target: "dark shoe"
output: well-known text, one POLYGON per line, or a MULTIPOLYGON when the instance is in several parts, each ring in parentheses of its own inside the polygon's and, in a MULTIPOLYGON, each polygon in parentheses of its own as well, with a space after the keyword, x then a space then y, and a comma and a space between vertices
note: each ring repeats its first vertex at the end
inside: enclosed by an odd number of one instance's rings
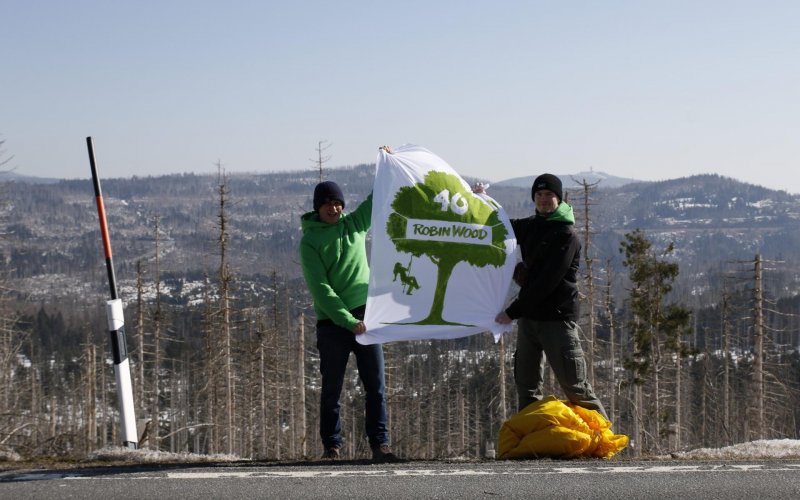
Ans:
POLYGON ((335 460, 340 458, 340 453, 338 447, 332 447, 326 449, 322 455, 320 459, 329 460, 335 460))
POLYGON ((389 445, 384 444, 372 448, 373 462, 381 463, 392 462, 396 462, 400 460, 390 449, 389 445))

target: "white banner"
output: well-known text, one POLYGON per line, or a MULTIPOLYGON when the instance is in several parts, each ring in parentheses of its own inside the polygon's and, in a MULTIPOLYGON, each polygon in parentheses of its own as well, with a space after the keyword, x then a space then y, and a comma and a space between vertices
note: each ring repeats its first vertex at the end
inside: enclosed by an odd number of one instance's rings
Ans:
POLYGON ((390 154, 380 149, 373 191, 371 269, 365 320, 367 332, 356 337, 362 345, 402 340, 458 338, 490 330, 497 341, 504 331, 510 331, 511 325, 500 325, 493 320, 504 307, 516 260, 516 242, 509 220, 501 206, 485 194, 473 194, 469 185, 443 160, 424 148, 405 144, 390 154))

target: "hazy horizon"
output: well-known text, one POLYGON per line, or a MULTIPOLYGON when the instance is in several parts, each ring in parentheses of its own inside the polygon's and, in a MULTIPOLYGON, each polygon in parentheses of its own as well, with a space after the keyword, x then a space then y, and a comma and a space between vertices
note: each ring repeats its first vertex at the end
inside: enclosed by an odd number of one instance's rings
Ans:
POLYGON ((330 166, 374 163, 379 145, 419 144, 443 158, 461 175, 499 180, 548 172, 604 171, 620 177, 653 181, 713 173, 770 188, 800 193, 800 84, 800 2, 785 0, 641 3, 629 0, 607 2, 409 1, 397 5, 357 0, 334 3, 320 1, 282 2, 141 1, 136 3, 83 0, 76 2, 11 0, 4 4, 4 98, 0 138, 4 156, 19 174, 46 177, 83 178, 89 175, 85 136, 92 136, 103 177, 126 177, 188 172, 214 173, 218 161, 230 172, 294 171, 312 167, 321 140, 330 166))

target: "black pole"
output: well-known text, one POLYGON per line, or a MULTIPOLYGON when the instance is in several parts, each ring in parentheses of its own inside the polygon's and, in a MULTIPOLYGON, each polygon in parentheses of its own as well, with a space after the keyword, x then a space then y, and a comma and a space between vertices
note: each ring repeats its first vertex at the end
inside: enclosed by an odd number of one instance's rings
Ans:
POLYGON ((98 213, 100 220, 101 232, 106 262, 107 273, 109 282, 111 299, 114 300, 118 298, 118 294, 117 289, 110 241, 106 216, 99 178, 97 170, 93 145, 91 136, 86 138, 91 169, 96 202, 98 213))

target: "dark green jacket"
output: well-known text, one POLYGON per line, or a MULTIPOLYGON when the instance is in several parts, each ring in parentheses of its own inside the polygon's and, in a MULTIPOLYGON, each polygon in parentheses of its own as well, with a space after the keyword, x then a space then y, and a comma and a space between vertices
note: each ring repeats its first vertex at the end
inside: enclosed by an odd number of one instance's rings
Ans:
POLYGON ((371 226, 372 194, 351 213, 343 213, 337 224, 328 224, 320 220, 317 212, 308 212, 301 217, 301 226, 303 235, 300 245, 300 260, 303 273, 314 302, 314 307, 318 321, 329 319, 339 326, 351 330, 359 321, 349 311, 366 304, 369 276, 369 271, 365 243, 367 232, 371 226))

